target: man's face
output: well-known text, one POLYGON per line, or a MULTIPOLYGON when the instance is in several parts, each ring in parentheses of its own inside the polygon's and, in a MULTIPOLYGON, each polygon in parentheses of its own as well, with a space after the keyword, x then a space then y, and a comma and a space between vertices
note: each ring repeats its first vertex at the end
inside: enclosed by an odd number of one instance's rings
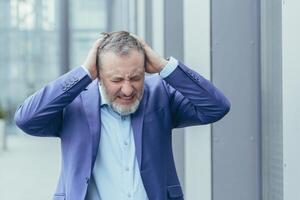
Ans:
POLYGON ((122 115, 127 115, 135 112, 143 95, 144 77, 145 68, 144 67, 144 55, 140 52, 136 50, 131 50, 128 55, 118 55, 112 52, 104 52, 101 56, 100 81, 101 85, 104 90, 104 96, 115 111, 122 115))

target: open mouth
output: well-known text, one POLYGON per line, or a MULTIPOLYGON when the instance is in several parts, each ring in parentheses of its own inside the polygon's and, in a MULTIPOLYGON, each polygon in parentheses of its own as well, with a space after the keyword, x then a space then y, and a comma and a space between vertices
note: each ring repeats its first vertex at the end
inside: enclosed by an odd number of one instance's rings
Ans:
POLYGON ((116 98, 122 103, 126 103, 125 104, 131 103, 135 98, 135 95, 131 95, 133 96, 126 97, 124 96, 120 97, 120 96, 116 98))

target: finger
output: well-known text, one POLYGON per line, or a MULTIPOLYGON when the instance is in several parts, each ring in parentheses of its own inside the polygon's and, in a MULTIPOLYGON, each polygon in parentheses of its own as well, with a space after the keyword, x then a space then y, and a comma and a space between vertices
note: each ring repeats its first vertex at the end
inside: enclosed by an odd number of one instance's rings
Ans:
POLYGON ((130 36, 134 37, 135 39, 140 40, 140 38, 136 35, 134 33, 130 33, 130 36))
POLYGON ((103 37, 98 38, 94 43, 93 46, 94 48, 98 48, 100 46, 101 42, 103 39, 103 37))
POLYGON ((130 35, 140 42, 144 47, 149 45, 147 45, 147 44, 143 39, 136 35, 132 33, 130 33, 130 35))

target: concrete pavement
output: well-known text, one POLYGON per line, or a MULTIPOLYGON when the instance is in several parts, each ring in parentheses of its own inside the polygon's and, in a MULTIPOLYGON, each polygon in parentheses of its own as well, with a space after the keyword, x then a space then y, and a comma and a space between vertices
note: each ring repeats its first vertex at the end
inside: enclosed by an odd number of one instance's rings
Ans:
POLYGON ((51 200, 55 189, 60 167, 60 141, 56 138, 46 138, 29 136, 21 133, 9 136, 7 142, 8 150, 3 152, 0 151, 0 200, 51 200))

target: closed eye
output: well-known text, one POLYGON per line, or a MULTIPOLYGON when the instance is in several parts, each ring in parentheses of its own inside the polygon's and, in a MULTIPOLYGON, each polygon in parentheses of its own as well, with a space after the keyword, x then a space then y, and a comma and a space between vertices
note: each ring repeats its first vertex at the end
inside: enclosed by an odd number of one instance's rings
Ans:
POLYGON ((141 80, 142 77, 140 76, 135 76, 130 79, 132 81, 137 81, 141 80))
POLYGON ((119 78, 115 78, 115 79, 110 80, 115 83, 121 82, 123 79, 119 78))

